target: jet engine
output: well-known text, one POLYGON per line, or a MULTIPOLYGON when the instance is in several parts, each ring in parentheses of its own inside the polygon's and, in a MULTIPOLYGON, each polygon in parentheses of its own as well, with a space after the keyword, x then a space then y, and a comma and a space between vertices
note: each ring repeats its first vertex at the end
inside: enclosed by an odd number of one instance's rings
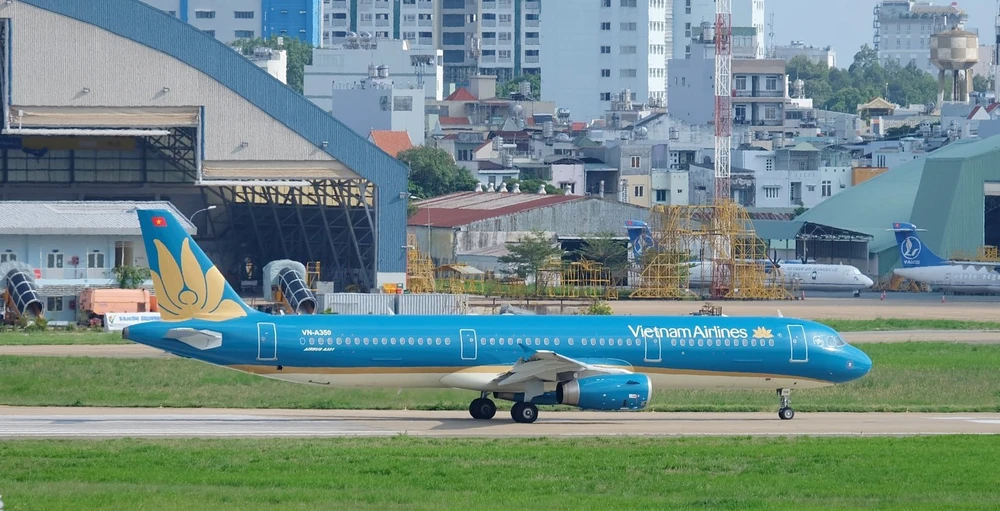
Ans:
POLYGON ((652 391, 651 379, 646 375, 642 374, 620 374, 595 376, 558 383, 556 390, 556 397, 559 404, 571 405, 587 410, 613 411, 618 410, 639 410, 647 407, 652 391))

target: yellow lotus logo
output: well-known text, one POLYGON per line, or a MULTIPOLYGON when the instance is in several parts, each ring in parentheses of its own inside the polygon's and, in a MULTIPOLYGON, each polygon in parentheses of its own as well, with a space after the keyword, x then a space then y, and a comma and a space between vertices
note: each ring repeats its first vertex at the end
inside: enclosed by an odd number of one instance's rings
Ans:
POLYGON ((190 319, 200 319, 210 321, 219 321, 246 316, 246 311, 238 304, 232 300, 223 298, 226 287, 224 278, 214 265, 206 272, 201 267, 196 256, 191 250, 188 239, 184 239, 181 250, 181 262, 180 266, 160 240, 153 240, 156 247, 160 274, 151 270, 151 276, 156 290, 160 314, 163 321, 180 321, 190 319))
POLYGON ((774 337, 770 330, 763 327, 757 327, 753 332, 753 338, 762 339, 770 339, 774 337))

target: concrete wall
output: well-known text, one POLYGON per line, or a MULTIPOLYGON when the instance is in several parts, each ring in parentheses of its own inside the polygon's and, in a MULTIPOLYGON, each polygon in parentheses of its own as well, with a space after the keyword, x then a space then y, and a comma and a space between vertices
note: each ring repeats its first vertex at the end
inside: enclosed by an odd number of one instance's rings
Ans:
MULTIPOLYGON (((204 106, 204 161, 262 160, 266 161, 333 160, 331 156, 211 77, 167 55, 91 25, 19 2, 0 7, 0 16, 11 16, 14 20, 11 35, 13 51, 11 95, 13 105, 29 107, 35 105, 86 107, 113 105, 117 107, 175 107, 204 106), (142 62, 142 72, 137 72, 132 63, 142 62)), ((205 45, 216 44, 206 37, 205 45)))

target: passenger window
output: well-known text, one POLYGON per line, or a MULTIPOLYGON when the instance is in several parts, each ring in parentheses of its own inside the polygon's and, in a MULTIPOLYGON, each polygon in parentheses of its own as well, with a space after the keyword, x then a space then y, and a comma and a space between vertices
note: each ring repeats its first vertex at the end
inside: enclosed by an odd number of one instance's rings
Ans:
POLYGON ((444 341, 445 343, 445 345, 450 345, 450 338, 448 338, 446 337, 444 341))

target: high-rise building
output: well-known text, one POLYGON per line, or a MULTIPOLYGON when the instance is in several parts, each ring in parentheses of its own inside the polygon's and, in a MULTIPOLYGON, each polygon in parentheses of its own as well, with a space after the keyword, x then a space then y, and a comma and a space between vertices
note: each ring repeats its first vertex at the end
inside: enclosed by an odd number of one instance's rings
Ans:
MULTIPOLYGON (((694 33, 703 23, 707 23, 714 27, 716 20, 716 9, 715 0, 673 0, 673 10, 672 15, 674 44, 672 48, 672 58, 682 59, 691 57, 692 40, 694 33)), ((765 34, 765 0, 732 0, 732 26, 754 28, 759 35, 765 34)), ((754 58, 765 58, 765 40, 761 36, 759 47, 754 49, 754 58)))
POLYGON ((910 0, 884 0, 874 8, 874 29, 873 46, 883 64, 892 59, 904 66, 913 63, 919 68, 936 75, 938 70, 930 61, 930 36, 963 23, 967 20, 967 13, 953 2, 936 5, 926 1, 914 2, 910 0))
POLYGON ((147 4, 185 21, 225 43, 229 43, 237 39, 264 37, 275 35, 299 39, 317 47, 320 42, 320 30, 321 0, 142 0, 147 4))
POLYGON ((323 45, 340 45, 350 33, 361 34, 366 32, 376 39, 401 39, 409 41, 411 48, 416 51, 442 49, 444 56, 444 82, 467 86, 469 76, 478 73, 495 75, 501 83, 523 74, 538 73, 540 66, 540 0, 323 0, 323 45))
POLYGON ((603 118, 605 110, 610 109, 612 100, 621 101, 623 91, 628 96, 624 99, 640 103, 665 104, 666 99, 667 13, 668 2, 664 0, 601 0, 574 3, 571 11, 558 18, 553 17, 543 26, 541 36, 544 52, 541 56, 542 101, 554 101, 561 107, 568 108, 574 120, 589 120, 603 118))

